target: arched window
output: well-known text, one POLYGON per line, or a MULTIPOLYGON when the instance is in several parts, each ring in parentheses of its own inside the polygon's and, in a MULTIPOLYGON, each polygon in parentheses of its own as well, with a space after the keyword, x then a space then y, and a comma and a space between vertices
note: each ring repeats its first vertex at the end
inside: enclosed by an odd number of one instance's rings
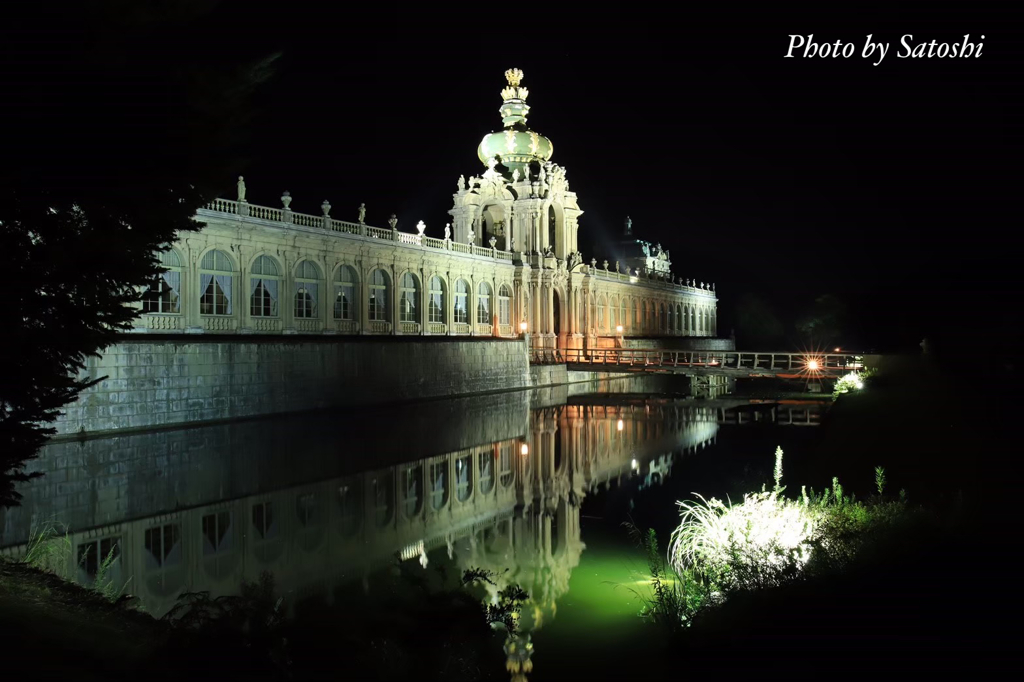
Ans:
POLYGON ((669 304, 668 309, 668 322, 666 331, 670 333, 674 331, 674 306, 671 304, 669 304))
POLYGON ((376 269, 370 274, 369 287, 369 319, 375 321, 387 321, 389 318, 389 308, 388 303, 390 292, 390 281, 386 272, 381 269, 376 269))
POLYGON ((444 283, 441 277, 433 276, 430 280, 428 311, 428 322, 445 323, 445 316, 444 283))
POLYGON ((294 314, 296 318, 313 318, 318 317, 318 285, 320 278, 320 271, 317 265, 311 261, 305 260, 296 267, 295 274, 295 310, 294 314))
POLYGON ((458 279, 455 284, 454 295, 454 322, 460 324, 464 324, 468 323, 468 285, 466 281, 462 279, 458 279))
POLYGON ((603 330, 607 329, 605 322, 605 311, 607 306, 607 302, 604 296, 602 296, 598 299, 596 312, 597 330, 603 330))
POLYGON ((431 501, 431 507, 435 510, 439 510, 444 507, 448 499, 448 461, 444 458, 439 458, 430 463, 429 472, 429 478, 431 501))
POLYGON ((512 449, 514 445, 510 442, 504 442, 499 446, 498 465, 498 472, 502 486, 507 487, 513 482, 514 478, 512 449))
POLYGON ((641 322, 640 309, 638 301, 634 298, 632 301, 633 314, 633 318, 632 331, 639 331, 641 327, 641 322))
POLYGON ((676 331, 680 333, 683 331, 684 322, 683 315, 683 310, 681 306, 677 305, 676 308, 676 331))
POLYGON ((491 305, 491 298, 492 290, 488 282, 480 282, 478 286, 477 303, 477 322, 480 324, 492 324, 491 305))
POLYGON ((660 332, 664 333, 667 329, 667 321, 665 304, 661 302, 658 306, 658 313, 659 317, 658 322, 659 326, 658 328, 660 332))
POLYGON ((160 262, 165 269, 142 296, 143 312, 150 313, 175 314, 180 313, 181 263, 176 251, 168 250, 160 253, 160 262))
POLYGON ((626 308, 626 300, 624 296, 620 300, 620 304, 618 325, 622 326, 624 331, 628 323, 626 308))
POLYGON ((419 309, 418 305, 419 293, 419 282, 415 275, 410 272, 405 272, 400 281, 400 322, 419 322, 419 309))
POLYGON ((696 330, 698 334, 703 333, 703 310, 698 310, 696 314, 696 330))
POLYGON ((512 292, 508 285, 502 284, 499 289, 498 295, 499 313, 499 324, 504 325, 511 325, 511 300, 512 292))
POLYGON ((403 474, 403 491, 404 499, 403 503, 405 515, 410 518, 416 516, 422 510, 423 494, 423 465, 410 466, 405 468, 403 474))
POLYGON ((279 284, 279 270, 275 261, 269 256, 261 255, 252 263, 250 282, 250 315, 256 317, 274 317, 278 316, 279 284))
POLYGON ((692 334, 696 332, 696 321, 695 314, 696 316, 695 308, 691 307, 689 317, 689 332, 692 334))
POLYGON ((232 315, 232 285, 234 268, 230 259, 224 252, 217 250, 211 250, 204 255, 200 264, 200 315, 232 315))
POLYGON ((333 316, 335 320, 354 320, 357 316, 357 301, 356 292, 358 277, 354 269, 347 265, 341 265, 336 270, 334 283, 335 291, 335 298, 333 316))
POLYGON ((549 206, 548 217, 548 247, 554 252, 556 245, 556 238, 557 220, 556 213, 553 206, 549 206))

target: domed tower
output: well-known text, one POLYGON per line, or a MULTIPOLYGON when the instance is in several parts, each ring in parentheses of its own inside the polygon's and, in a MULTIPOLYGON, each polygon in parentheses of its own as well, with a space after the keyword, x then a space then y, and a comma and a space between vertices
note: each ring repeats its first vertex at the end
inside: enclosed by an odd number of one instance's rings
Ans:
POLYGON ((540 166, 551 159, 553 148, 551 141, 544 136, 529 129, 526 124, 530 108, 526 103, 529 92, 527 88, 521 85, 524 74, 519 68, 511 68, 504 73, 509 85, 501 91, 503 102, 500 110, 504 129, 499 132, 493 132, 484 136, 477 150, 479 159, 486 167, 490 158, 496 158, 507 170, 503 173, 508 179, 517 168, 521 177, 525 177, 527 168, 530 164, 530 175, 535 177, 540 166))

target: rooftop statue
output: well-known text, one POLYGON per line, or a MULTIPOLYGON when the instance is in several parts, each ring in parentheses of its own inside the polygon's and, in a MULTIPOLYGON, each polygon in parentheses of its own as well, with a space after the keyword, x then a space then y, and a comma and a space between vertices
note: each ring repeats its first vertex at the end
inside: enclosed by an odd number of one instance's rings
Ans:
POLYGON ((243 176, 239 176, 237 184, 237 200, 240 202, 246 202, 246 187, 243 176))

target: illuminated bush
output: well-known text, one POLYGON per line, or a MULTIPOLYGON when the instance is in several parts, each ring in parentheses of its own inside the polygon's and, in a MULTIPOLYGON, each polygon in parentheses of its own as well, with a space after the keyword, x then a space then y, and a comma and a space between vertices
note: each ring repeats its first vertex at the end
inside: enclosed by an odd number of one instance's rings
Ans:
POLYGON ((669 558, 676 571, 694 570, 724 591, 777 585, 800 571, 810 558, 816 523, 808 507, 801 503, 785 499, 778 489, 745 495, 742 504, 727 504, 715 498, 708 500, 699 496, 699 502, 680 503, 682 522, 672 535, 669 558))
POLYGON ((833 400, 837 399, 840 395, 862 389, 864 386, 864 381, 867 377, 856 372, 850 372, 836 381, 832 394, 833 400))

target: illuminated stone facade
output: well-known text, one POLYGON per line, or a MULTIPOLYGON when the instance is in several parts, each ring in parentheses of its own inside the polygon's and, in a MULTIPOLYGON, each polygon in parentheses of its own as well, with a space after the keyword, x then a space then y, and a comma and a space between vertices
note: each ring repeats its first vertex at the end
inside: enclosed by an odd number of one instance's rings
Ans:
POLYGON ((393 218, 389 227, 371 227, 362 222, 365 211, 361 206, 356 223, 335 219, 325 201, 318 216, 291 211, 291 197, 285 192, 280 209, 248 204, 240 177, 236 200, 217 199, 197 213, 205 228, 181 238, 163 258, 168 271, 146 295, 136 331, 157 333, 403 335, 516 337, 525 321, 534 349, 573 348, 607 345, 617 337, 716 336, 716 296, 712 286, 694 281, 688 285, 670 273, 667 258, 656 267, 630 270, 627 265, 586 262, 576 243, 582 212, 562 167, 551 162, 552 142, 525 127, 528 109, 521 71, 509 70, 501 108, 504 130, 486 135, 477 151, 487 169, 478 177, 459 177, 453 197, 452 222, 443 238, 427 237, 421 222, 416 232, 399 231, 393 218))

